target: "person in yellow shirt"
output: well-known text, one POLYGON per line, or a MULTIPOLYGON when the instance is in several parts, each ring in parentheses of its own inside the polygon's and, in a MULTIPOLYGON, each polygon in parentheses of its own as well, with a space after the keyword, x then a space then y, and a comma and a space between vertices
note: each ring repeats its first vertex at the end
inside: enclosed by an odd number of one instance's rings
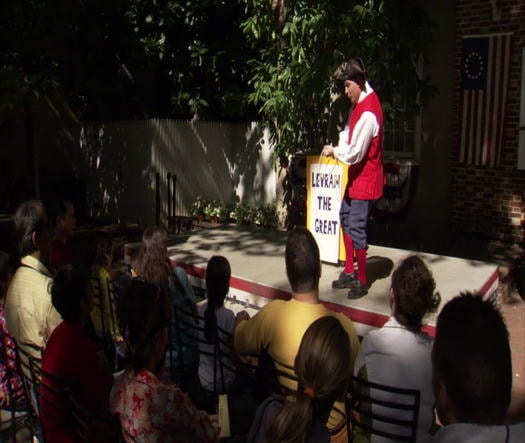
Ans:
POLYGON ((113 243, 110 234, 98 230, 95 234, 95 253, 94 262, 91 267, 91 282, 94 300, 94 308, 91 312, 91 320, 95 331, 98 338, 102 340, 104 344, 104 349, 110 365, 114 364, 117 357, 118 349, 122 342, 122 336, 120 329, 116 311, 117 299, 117 295, 114 290, 109 270, 110 270, 112 259, 112 249, 113 243))
MULTIPOLYGON (((253 318, 248 319, 248 315, 239 315, 239 321, 235 329, 234 340, 235 350, 241 355, 260 353, 263 349, 273 359, 277 369, 290 372, 287 368, 292 368, 303 336, 308 327, 317 319, 326 316, 333 316, 338 319, 348 335, 351 349, 351 357, 348 363, 348 371, 352 373, 354 364, 359 348, 359 339, 352 321, 343 314, 330 311, 319 302, 319 282, 321 275, 321 265, 318 245, 310 231, 304 228, 297 228, 289 233, 286 246, 285 256, 287 276, 292 290, 292 298, 288 300, 274 300, 261 309, 253 318)), ((290 379, 282 377, 280 381, 283 385, 292 390, 297 390, 297 384, 290 379)))

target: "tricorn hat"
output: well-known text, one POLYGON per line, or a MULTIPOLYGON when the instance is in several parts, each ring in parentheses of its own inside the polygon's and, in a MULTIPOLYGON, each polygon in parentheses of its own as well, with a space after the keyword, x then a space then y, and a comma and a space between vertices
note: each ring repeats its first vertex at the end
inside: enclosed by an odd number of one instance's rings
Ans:
POLYGON ((364 80, 366 72, 365 68, 364 63, 361 58, 354 58, 349 60, 342 63, 336 70, 333 75, 335 79, 340 81, 361 79, 364 80))

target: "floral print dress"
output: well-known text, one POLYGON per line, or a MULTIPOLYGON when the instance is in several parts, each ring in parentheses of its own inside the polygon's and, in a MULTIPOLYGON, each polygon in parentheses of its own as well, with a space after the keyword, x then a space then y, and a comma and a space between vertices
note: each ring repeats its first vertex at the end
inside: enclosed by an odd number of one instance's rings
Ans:
POLYGON ((9 397, 10 393, 9 386, 13 395, 19 395, 22 393, 23 383, 19 373, 19 369, 14 340, 8 332, 5 325, 4 305, 0 302, 0 390, 0 408, 8 409, 10 401, 9 397))
POLYGON ((205 412, 198 411, 187 395, 176 385, 163 383, 152 373, 144 369, 135 374, 133 370, 128 369, 116 379, 111 393, 110 408, 111 412, 119 415, 124 437, 127 442, 151 443, 176 441, 181 442, 214 442, 218 441, 218 430, 213 426, 209 417, 205 412))

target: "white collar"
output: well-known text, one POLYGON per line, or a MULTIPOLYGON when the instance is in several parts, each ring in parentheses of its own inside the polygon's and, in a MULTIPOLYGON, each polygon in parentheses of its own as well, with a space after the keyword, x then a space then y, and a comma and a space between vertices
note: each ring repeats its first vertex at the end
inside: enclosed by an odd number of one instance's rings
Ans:
POLYGON ((374 91, 370 85, 366 80, 365 82, 365 88, 362 90, 358 100, 358 104, 359 103, 363 100, 369 95, 374 92, 374 91))

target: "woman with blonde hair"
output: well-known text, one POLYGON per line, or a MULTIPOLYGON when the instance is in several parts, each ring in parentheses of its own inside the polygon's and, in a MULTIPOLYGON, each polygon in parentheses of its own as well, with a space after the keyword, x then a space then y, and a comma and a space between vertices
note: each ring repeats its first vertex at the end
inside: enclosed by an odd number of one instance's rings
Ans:
POLYGON ((351 358, 350 342, 347 334, 337 318, 330 316, 318 318, 309 326, 302 339, 295 361, 294 370, 298 380, 298 388, 294 399, 290 401, 281 396, 273 395, 260 405, 246 441, 253 443, 263 442, 313 442, 318 443, 329 442, 330 438, 326 425, 327 420, 335 400, 342 398, 348 387, 351 375, 349 371, 351 358))

